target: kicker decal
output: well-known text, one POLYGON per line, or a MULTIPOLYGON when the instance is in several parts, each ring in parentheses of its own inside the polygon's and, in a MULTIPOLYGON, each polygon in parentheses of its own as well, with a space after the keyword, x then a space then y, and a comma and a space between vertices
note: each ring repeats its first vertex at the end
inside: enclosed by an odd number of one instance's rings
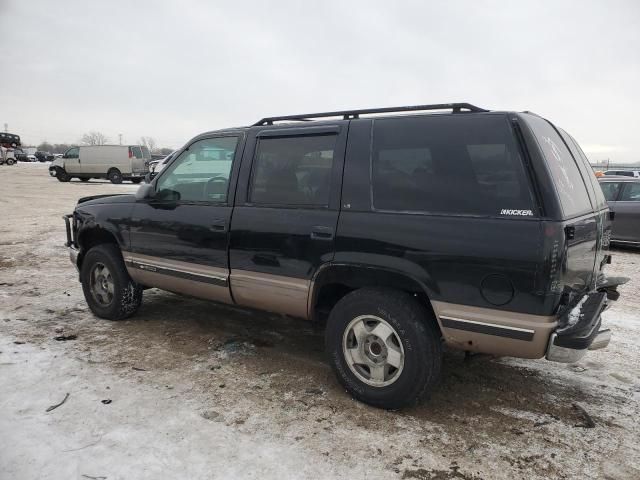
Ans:
POLYGON ((533 216, 533 212, 531 210, 509 209, 503 209, 500 211, 500 215, 522 216, 533 216))

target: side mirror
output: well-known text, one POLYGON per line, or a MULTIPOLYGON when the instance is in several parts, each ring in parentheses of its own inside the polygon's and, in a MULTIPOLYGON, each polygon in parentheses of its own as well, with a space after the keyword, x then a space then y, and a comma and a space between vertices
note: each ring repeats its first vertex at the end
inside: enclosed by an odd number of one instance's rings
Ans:
POLYGON ((154 193, 154 186, 148 183, 144 183, 139 186, 137 192, 136 190, 135 196, 137 200, 147 199, 153 197, 154 193))

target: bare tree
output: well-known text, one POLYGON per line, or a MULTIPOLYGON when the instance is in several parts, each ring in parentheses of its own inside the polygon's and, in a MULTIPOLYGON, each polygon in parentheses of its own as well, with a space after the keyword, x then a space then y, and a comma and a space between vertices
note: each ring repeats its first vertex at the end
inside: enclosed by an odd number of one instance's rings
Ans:
POLYGON ((154 138, 149 136, 142 136, 141 138, 140 136, 140 141, 141 145, 146 146, 150 152, 151 152, 155 151, 156 147, 156 142, 154 138))
POLYGON ((107 136, 100 132, 96 131, 91 131, 86 133, 82 136, 81 143, 85 145, 95 146, 96 145, 105 145, 109 140, 107 136))

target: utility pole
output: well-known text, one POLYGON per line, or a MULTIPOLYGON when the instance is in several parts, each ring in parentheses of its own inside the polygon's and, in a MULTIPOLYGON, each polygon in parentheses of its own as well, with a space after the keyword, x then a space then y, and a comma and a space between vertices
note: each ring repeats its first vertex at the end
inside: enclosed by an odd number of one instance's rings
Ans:
POLYGON ((8 123, 4 123, 4 129, 5 133, 8 133, 8 123))
POLYGON ((119 144, 122 145, 122 133, 117 134, 119 135, 119 144))

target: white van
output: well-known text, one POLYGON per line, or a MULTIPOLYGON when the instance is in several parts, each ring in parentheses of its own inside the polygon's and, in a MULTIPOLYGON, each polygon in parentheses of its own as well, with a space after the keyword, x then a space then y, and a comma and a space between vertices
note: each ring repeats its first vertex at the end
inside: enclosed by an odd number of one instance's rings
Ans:
POLYGON ((86 146, 74 147, 66 151, 62 157, 54 160, 49 169, 50 175, 55 177, 62 182, 67 182, 74 178, 78 178, 83 181, 87 181, 93 178, 108 178, 113 184, 118 184, 125 180, 130 180, 134 183, 140 183, 149 171, 148 166, 151 156, 147 147, 138 145, 104 145, 100 146, 86 146))

